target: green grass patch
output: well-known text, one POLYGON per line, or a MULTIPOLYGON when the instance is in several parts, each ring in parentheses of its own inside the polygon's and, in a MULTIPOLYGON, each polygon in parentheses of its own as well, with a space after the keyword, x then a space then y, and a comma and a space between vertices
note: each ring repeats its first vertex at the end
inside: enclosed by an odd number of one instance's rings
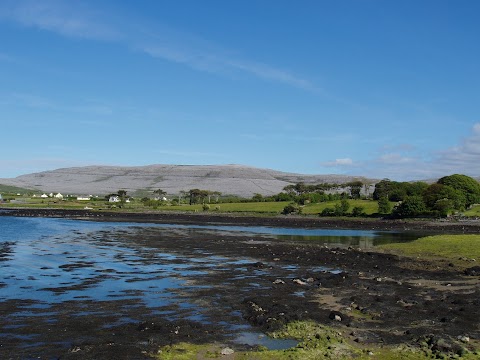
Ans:
POLYGON ((27 193, 32 194, 37 194, 41 193, 37 190, 30 189, 13 186, 8 185, 0 184, 0 193, 3 194, 16 194, 18 193, 23 194, 27 193))
POLYGON ((475 205, 470 209, 466 210, 464 213, 465 216, 472 217, 480 217, 480 205, 475 205))
MULTIPOLYGON (((280 202, 247 202, 208 204, 210 208, 207 212, 232 213, 241 213, 264 216, 281 214, 284 208, 292 202, 286 201, 280 202)), ((71 199, 66 199, 62 201, 51 199, 45 199, 26 197, 14 197, 25 202, 23 204, 17 203, 10 205, 17 207, 37 207, 74 208, 82 208, 88 205, 89 207, 107 209, 113 205, 119 206, 119 203, 107 204, 101 200, 93 202, 84 202, 71 199)), ((190 205, 186 204, 176 205, 159 205, 156 207, 145 206, 139 199, 135 199, 134 201, 124 204, 122 208, 117 210, 129 212, 136 211, 140 212, 145 211, 181 211, 204 212, 203 205, 199 204, 190 205)), ((341 201, 330 201, 314 204, 308 204, 301 207, 303 215, 317 215, 326 208, 333 208, 341 201)), ((349 200, 350 208, 347 214, 350 214, 354 207, 362 207, 366 215, 370 215, 378 212, 378 205, 376 201, 366 200, 349 200)))
POLYGON ((480 260, 480 235, 437 235, 418 239, 412 242, 387 244, 377 246, 381 249, 397 252, 405 256, 422 258, 427 259, 447 259, 452 262, 461 265, 466 265, 464 260, 460 260, 463 258, 480 260))
MULTIPOLYGON (((279 214, 283 211, 284 207, 292 202, 287 201, 283 201, 281 202, 264 202, 230 203, 209 204, 210 206, 210 211, 248 213, 273 214, 279 214)), ((302 207, 302 213, 306 215, 316 215, 326 208, 335 208, 333 207, 341 201, 331 201, 314 204, 308 204, 302 207)), ((359 206, 363 207, 366 214, 369 215, 376 213, 378 210, 378 205, 376 201, 364 200, 349 200, 350 205, 349 214, 354 207, 359 206)), ((190 211, 203 211, 202 206, 203 205, 198 204, 194 205, 183 205, 160 207, 158 209, 165 210, 190 211)))
MULTIPOLYGON (((210 207, 209 212, 244 212, 255 213, 278 214, 282 211, 285 206, 289 204, 289 202, 253 202, 249 203, 221 203, 217 204, 213 203, 209 204, 210 207)), ((203 211, 203 205, 199 204, 191 205, 184 204, 182 205, 166 206, 158 207, 159 210, 190 211, 203 211)))
MULTIPOLYGON (((238 360, 266 360, 270 359, 287 360, 300 360, 333 359, 345 360, 354 358, 360 360, 413 360, 430 359, 434 357, 429 349, 415 346, 402 345, 390 346, 371 344, 366 347, 351 341, 343 329, 337 329, 322 325, 312 321, 297 321, 287 324, 284 328, 268 335, 275 338, 282 338, 299 339, 299 344, 295 347, 283 350, 268 350, 264 348, 250 351, 235 351, 230 358, 238 360)), ((160 348, 157 354, 151 354, 155 359, 166 360, 208 359, 223 358, 221 351, 224 346, 217 344, 201 344, 179 343, 160 348)), ((464 354, 462 358, 469 359, 477 358, 477 353, 469 352, 464 354)))
POLYGON ((250 203, 228 203, 214 204, 210 204, 211 210, 218 206, 220 212, 243 212, 266 213, 280 213, 283 209, 290 202, 254 202, 250 203))
MULTIPOLYGON (((368 200, 349 200, 350 209, 349 209, 348 213, 350 213, 354 207, 363 207, 364 211, 367 215, 371 215, 378 212, 378 204, 376 201, 368 200)), ((315 204, 309 204, 303 207, 303 214, 318 214, 322 212, 326 208, 333 208, 340 203, 340 200, 334 201, 323 202, 315 204)))

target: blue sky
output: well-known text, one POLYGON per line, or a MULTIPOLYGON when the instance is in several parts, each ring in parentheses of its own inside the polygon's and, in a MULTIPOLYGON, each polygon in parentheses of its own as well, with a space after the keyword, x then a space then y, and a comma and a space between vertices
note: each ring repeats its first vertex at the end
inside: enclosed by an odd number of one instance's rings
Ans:
POLYGON ((480 176, 480 21, 480 2, 473 0, 392 1, 376 0, 337 1, 231 0, 121 1, 1 0, 0 8, 0 178, 65 167, 89 165, 204 164, 241 164, 307 174, 348 174, 399 180, 424 179, 456 173, 480 176))

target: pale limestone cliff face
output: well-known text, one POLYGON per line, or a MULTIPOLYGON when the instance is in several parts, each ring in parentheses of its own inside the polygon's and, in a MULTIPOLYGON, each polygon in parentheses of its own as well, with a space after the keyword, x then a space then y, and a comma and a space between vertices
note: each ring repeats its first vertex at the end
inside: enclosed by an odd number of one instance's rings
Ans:
POLYGON ((238 165, 149 165, 136 167, 114 166, 92 166, 65 168, 20 176, 12 179, 0 179, 0 184, 11 185, 50 192, 60 192, 68 194, 108 194, 123 189, 132 194, 140 190, 150 190, 161 189, 170 194, 177 194, 181 191, 187 191, 194 188, 205 190, 218 191, 224 194, 236 195, 250 197, 257 193, 264 195, 271 195, 279 193, 287 185, 302 182, 307 184, 330 183, 343 183, 357 179, 372 183, 376 180, 369 180, 365 178, 340 175, 304 175, 238 165))

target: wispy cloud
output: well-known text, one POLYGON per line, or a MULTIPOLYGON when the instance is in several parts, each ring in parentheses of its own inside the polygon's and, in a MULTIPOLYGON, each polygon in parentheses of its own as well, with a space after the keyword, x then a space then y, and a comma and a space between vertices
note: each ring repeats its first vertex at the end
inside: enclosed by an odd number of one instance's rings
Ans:
POLYGON ((388 153, 382 155, 378 157, 376 161, 383 164, 389 165, 393 165, 406 164, 413 163, 417 161, 417 159, 410 157, 403 156, 402 154, 398 153, 388 153))
MULTIPOLYGON (((8 106, 26 108, 37 110, 47 110, 55 112, 68 112, 104 116, 109 116, 114 113, 113 106, 97 101, 87 101, 74 104, 69 104, 61 103, 55 100, 46 97, 28 93, 19 93, 15 92, 10 94, 3 94, 0 104, 4 106, 8 106)), ((91 121, 91 124, 98 123, 95 121, 91 121)))
POLYGON ((55 32, 64 36, 86 38, 101 40, 111 40, 118 39, 119 33, 114 29, 97 20, 96 17, 100 16, 84 6, 79 2, 68 2, 57 0, 46 0, 42 1, 30 0, 5 0, 0 5, 0 18, 14 21, 28 27, 34 27, 43 30, 55 32))
POLYGON ((295 87, 314 91, 323 92, 323 90, 314 86, 311 82, 287 71, 264 64, 256 62, 252 62, 236 60, 225 59, 225 65, 228 65, 235 69, 237 69, 251 74, 264 79, 284 83, 295 87))
POLYGON ((394 152, 383 152, 373 159, 361 161, 355 161, 349 158, 341 159, 322 163, 321 165, 325 167, 340 167, 344 169, 349 173, 360 171, 370 177, 383 178, 389 178, 397 180, 418 180, 435 178, 456 173, 465 174, 471 176, 480 176, 480 122, 473 125, 470 135, 460 140, 457 146, 426 154, 420 154, 415 152, 413 146, 407 145, 403 145, 394 152))
POLYGON ((322 163, 321 165, 327 167, 350 167, 354 166, 354 163, 352 159, 350 158, 339 158, 332 161, 330 161, 322 163))
POLYGON ((229 73, 236 72, 245 73, 266 80, 281 83, 306 90, 318 92, 323 92, 323 90, 315 86, 307 80, 285 70, 269 65, 258 62, 244 60, 226 55, 227 51, 218 50, 212 53, 210 48, 199 48, 194 38, 188 39, 184 39, 185 43, 167 44, 169 45, 160 44, 150 45, 139 47, 140 50, 153 57, 186 65, 194 69, 215 73, 229 73))
POLYGON ((0 19, 13 21, 27 27, 32 27, 51 32, 64 36, 121 43, 128 47, 152 57, 187 66, 196 70, 222 74, 236 73, 247 74, 260 79, 271 81, 306 90, 321 93, 325 92, 314 85, 309 81, 285 69, 257 61, 248 60, 240 56, 232 55, 231 49, 223 49, 197 36, 160 25, 147 29, 139 24, 130 24, 130 19, 113 21, 114 16, 121 18, 120 14, 108 14, 93 11, 82 3, 78 2, 55 0, 16 0, 10 1, 6 0, 0 3, 0 19), (119 26, 118 23, 127 24, 128 31, 124 30, 126 25, 119 26))
POLYGON ((443 171, 450 170, 450 172, 461 172, 465 173, 467 172, 479 176, 480 174, 480 123, 476 123, 473 127, 470 135, 461 140, 460 144, 445 150, 440 151, 434 154, 433 161, 437 164, 438 170, 436 171, 443 171))

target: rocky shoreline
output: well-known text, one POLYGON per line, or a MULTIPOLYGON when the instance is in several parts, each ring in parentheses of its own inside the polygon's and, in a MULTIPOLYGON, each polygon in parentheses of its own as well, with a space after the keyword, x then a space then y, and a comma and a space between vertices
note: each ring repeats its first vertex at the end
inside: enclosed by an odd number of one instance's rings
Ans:
POLYGON ((0 208, 0 216, 39 217, 57 217, 83 220, 121 222, 149 223, 190 224, 188 225, 201 224, 244 226, 258 226, 298 228, 351 229, 385 231, 411 231, 431 233, 470 234, 480 234, 480 220, 409 219, 357 218, 326 218, 315 216, 294 216, 290 215, 262 216, 255 216, 248 214, 214 213, 210 212, 175 212, 171 211, 155 212, 121 212, 39 208, 0 208))
MULTIPOLYGON (((441 261, 433 262, 354 248, 332 248, 321 243, 282 241, 273 237, 235 234, 224 231, 217 232, 207 229, 163 228, 135 226, 131 230, 117 229, 85 234, 78 232, 69 241, 73 244, 90 241, 105 252, 120 245, 130 249, 129 256, 118 254, 119 268, 95 269, 95 261, 105 261, 103 257, 86 259, 83 252, 68 252, 69 263, 56 267, 58 274, 82 273, 89 269, 98 275, 85 279, 85 284, 47 289, 57 296, 71 292, 77 294, 76 300, 50 304, 12 300, 1 304, 0 331, 16 334, 0 342, 0 351, 5 359, 44 358, 81 359, 147 359, 160 348, 181 343, 202 344, 220 344, 239 351, 256 350, 234 341, 235 332, 217 324, 247 324, 264 333, 278 330, 295 321, 311 321, 333 328, 350 347, 343 357, 353 356, 349 349, 375 349, 403 345, 415 350, 442 356, 452 356, 476 351, 480 337, 479 292, 478 273, 468 274, 462 269, 441 261), (181 281, 186 285, 168 290, 181 301, 189 301, 195 307, 182 307, 175 303, 162 305, 162 291, 158 291, 158 306, 152 310, 146 307, 139 300, 119 298, 117 294, 103 301, 92 301, 82 293, 103 282, 115 281, 129 273, 135 290, 130 295, 155 294, 155 288, 141 288, 142 281, 153 281, 154 287, 166 280, 165 272, 149 271, 149 265, 158 263, 192 271, 195 275, 181 281), (19 316, 27 308, 33 316, 19 316), (35 333, 35 341, 25 343, 22 339, 29 339, 35 333), (129 264, 135 268, 133 272, 123 269, 129 264), (222 259, 212 267, 212 259, 222 259)), ((185 215, 179 218, 177 213, 177 221, 217 220, 205 215, 185 215)), ((21 211, 23 216, 59 216, 59 212, 21 211)), ((33 277, 40 280, 55 268, 42 267, 33 277)), ((278 219, 281 225, 301 224, 297 219, 278 219)), ((69 217, 86 218, 82 212, 65 212, 69 217)), ((115 221, 131 221, 138 218, 130 216, 114 217, 115 221)), ((11 249, 5 249, 4 265, 8 266, 11 249)), ((315 346, 314 338, 304 340, 304 346, 315 346)), ((233 217, 229 220, 245 221, 245 218, 233 217)), ((175 215, 161 219, 171 222, 175 215)))
MULTIPOLYGON (((104 261, 104 257, 87 259, 83 253, 67 252, 68 263, 54 268, 42 265, 37 273, 29 275, 33 281, 40 281, 50 272, 67 275, 90 270, 96 274, 79 286, 62 286, 47 289, 56 295, 77 293, 75 300, 51 304, 13 300, 1 303, 0 331, 11 335, 0 341, 0 351, 6 359, 36 358, 91 359, 147 359, 161 347, 182 343, 226 345, 238 351, 249 351, 249 347, 235 342, 231 331, 215 324, 233 323, 247 324, 264 333, 275 331, 294 321, 311 321, 334 328, 353 349, 377 349, 401 344, 417 351, 444 356, 476 351, 480 342, 478 268, 469 263, 472 272, 443 261, 434 262, 355 248, 332 248, 321 243, 286 241, 263 235, 244 235, 206 229, 141 227, 141 223, 246 225, 287 227, 414 231, 461 233, 479 233, 479 222, 394 221, 378 219, 331 219, 287 216, 261 217, 200 213, 123 213, 41 209, 0 210, 2 216, 56 217, 72 219, 140 223, 128 231, 120 228, 88 234, 74 233, 71 244, 90 241, 104 253, 120 244, 131 249, 132 260, 119 253, 119 270, 95 268, 95 261, 104 261), (81 293, 105 281, 112 282, 130 273, 132 284, 140 284, 145 280, 160 284, 167 278, 163 272, 150 272, 147 266, 160 263, 180 269, 189 268, 196 275, 184 280, 186 285, 170 291, 180 299, 187 300, 197 307, 184 309, 177 304, 162 305, 162 291, 158 293, 158 308, 154 312, 139 302, 114 296, 102 301, 91 301, 81 293), (224 259, 212 268, 211 259, 224 259), (123 266, 134 265, 135 271, 125 271, 123 266), (33 316, 19 316, 27 308, 33 316), (21 339, 30 339, 35 333, 35 342, 25 342, 21 339), (142 271, 147 278, 139 278, 142 271)), ((13 243, 0 251, 3 266, 16 266, 8 260, 15 250, 13 243)), ((154 289, 139 287, 130 294, 155 293, 154 289)))

